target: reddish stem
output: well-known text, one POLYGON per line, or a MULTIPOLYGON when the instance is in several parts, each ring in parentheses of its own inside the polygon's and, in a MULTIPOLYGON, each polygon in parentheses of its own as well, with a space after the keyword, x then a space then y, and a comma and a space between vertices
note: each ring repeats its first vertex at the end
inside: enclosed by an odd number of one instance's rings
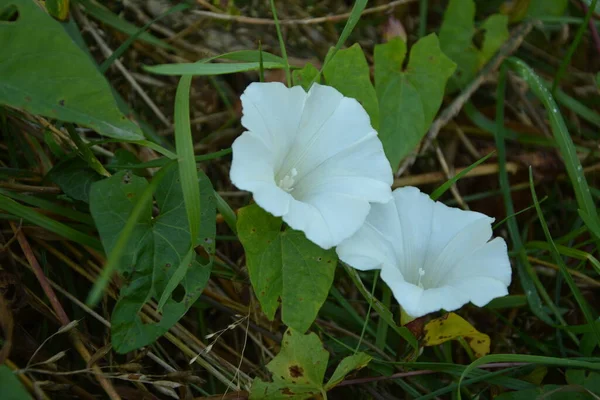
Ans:
POLYGON ((10 224, 13 231, 26 258, 31 266, 34 273, 44 292, 48 298, 53 309, 62 325, 66 325, 70 323, 70 321, 67 315, 59 301, 53 289, 46 278, 43 271, 22 231, 11 221, 10 224))

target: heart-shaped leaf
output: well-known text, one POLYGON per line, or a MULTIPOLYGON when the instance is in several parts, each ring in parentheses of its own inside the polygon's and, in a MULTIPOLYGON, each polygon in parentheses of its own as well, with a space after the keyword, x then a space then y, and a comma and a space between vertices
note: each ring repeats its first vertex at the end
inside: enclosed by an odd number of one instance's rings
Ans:
MULTIPOLYGON (((214 251, 216 207, 213 189, 209 179, 201 172, 198 179, 202 204, 199 240, 207 256, 194 256, 184 278, 164 306, 162 318, 157 322, 142 321, 138 313, 145 303, 152 298, 159 299, 169 280, 188 252, 191 240, 178 172, 176 168, 171 168, 160 183, 154 195, 158 209, 158 215, 153 216, 153 205, 151 201, 143 205, 144 210, 128 241, 128 245, 119 263, 118 269, 125 281, 112 316, 112 343, 116 351, 123 353, 152 343, 174 325, 187 311, 200 295, 210 276, 214 251)), ((90 208, 107 254, 112 250, 132 210, 148 183, 145 179, 124 171, 93 185, 90 194, 90 208)))
POLYGON ((289 228, 284 231, 281 230, 282 220, 271 215, 256 205, 251 205, 240 210, 238 214, 238 235, 244 247, 249 274, 255 292, 267 317, 272 320, 281 300, 283 323, 301 332, 305 332, 315 319, 319 310, 326 299, 332 284, 337 260, 335 250, 324 250, 307 239, 303 233, 289 228))

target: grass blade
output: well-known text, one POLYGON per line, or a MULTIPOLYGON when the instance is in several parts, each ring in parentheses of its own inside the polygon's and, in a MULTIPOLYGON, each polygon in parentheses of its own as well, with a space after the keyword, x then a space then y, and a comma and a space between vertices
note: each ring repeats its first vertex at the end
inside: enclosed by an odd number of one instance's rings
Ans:
POLYGON ((554 137, 564 160, 568 175, 574 190, 579 207, 592 221, 593 225, 600 225, 596 208, 580 161, 577 155, 576 150, 563 118, 552 96, 545 86, 543 82, 527 64, 516 58, 512 57, 507 60, 507 64, 525 80, 533 92, 543 104, 547 112, 554 137))
MULTIPOLYGON (((194 63, 172 64, 166 64, 154 66, 144 66, 145 70, 152 73, 164 75, 193 75, 197 76, 218 75, 237 73, 240 72, 255 71, 260 69, 260 62, 251 62, 249 63, 194 63)), ((263 62, 263 69, 280 69, 286 67, 279 63, 269 62, 263 62)))
POLYGON ((214 193, 217 201, 217 209, 219 213, 223 216, 223 218, 231 230, 237 235, 237 218, 235 213, 226 201, 215 191, 214 193))
POLYGON ((493 155, 495 154, 495 152, 491 152, 466 168, 459 173, 454 176, 435 190, 430 196, 431 199, 435 201, 440 197, 456 183, 460 179, 467 174, 474 168, 484 162, 493 155))
POLYGON ((599 344, 600 342, 600 331, 594 322, 594 319, 588 305, 568 270, 567 266, 565 265, 560 253, 553 240, 544 217, 543 213, 539 204, 534 184, 532 168, 530 166, 529 171, 529 178, 532 197, 540 222, 543 231, 547 241, 550 245, 550 251, 563 276, 574 296, 578 304, 588 323, 592 328, 599 344))
MULTIPOLYGON (((549 325, 555 324, 544 309, 538 291, 538 287, 543 293, 545 290, 537 278, 524 250, 519 230, 515 219, 511 218, 506 221, 513 246, 513 250, 517 252, 518 256, 517 269, 522 286, 525 293, 531 310, 536 316, 549 325)), ((507 216, 516 214, 515 213, 510 190, 510 185, 506 168, 506 154, 504 130, 504 102, 506 85, 507 65, 503 64, 500 70, 497 93, 497 100, 495 140, 498 154, 499 176, 499 182, 505 205, 507 216)), ((545 299, 552 301, 546 293, 545 299)))
POLYGON ((359 20, 362 13, 366 7, 367 3, 367 0, 356 0, 352 9, 351 13, 341 34, 334 48, 329 51, 319 72, 313 79, 310 85, 315 82, 319 80, 328 62, 334 57, 337 52, 343 45, 354 29, 359 20))
MULTIPOLYGON (((109 168, 120 169, 135 169, 152 168, 161 167, 168 164, 171 161, 177 158, 176 154, 173 153, 174 157, 162 158, 157 159, 146 162, 134 164, 111 164, 109 168)), ((232 152, 231 148, 227 148, 216 152, 203 155, 196 156, 194 157, 196 162, 202 162, 211 160, 222 157, 231 153, 232 152)))
MULTIPOLYGON (((286 77, 287 86, 290 87, 292 86, 290 67, 284 40, 281 31, 281 29, 274 0, 270 0, 270 3, 277 34, 278 39, 282 56, 284 60, 284 64, 286 77)), ((261 70, 267 66, 262 62, 258 65, 261 70)))
POLYGON ((356 270, 343 263, 342 264, 345 270, 362 295, 378 314, 381 318, 385 320, 389 326, 405 340, 409 345, 415 349, 419 348, 417 340, 411 332, 405 327, 399 327, 395 322, 392 314, 381 302, 371 295, 362 282, 356 270))
POLYGON ((356 0, 352 9, 351 13, 341 34, 333 50, 328 54, 328 58, 325 62, 321 70, 323 70, 326 63, 334 57, 337 52, 343 45, 354 29, 359 20, 362 13, 366 7, 367 3, 367 0, 356 0))
POLYGON ((59 235, 64 237, 69 240, 92 248, 103 252, 103 248, 99 240, 76 230, 39 213, 28 207, 22 205, 0 193, 0 209, 59 235))
POLYGON ((160 298, 158 308, 159 313, 170 297, 173 291, 184 277, 188 267, 195 253, 194 249, 197 244, 201 218, 200 190, 198 184, 198 176, 193 144, 190 121, 190 112, 189 101, 192 77, 188 75, 181 78, 176 92, 174 120, 175 126, 175 139, 180 181, 182 189, 184 202, 188 220, 191 240, 189 249, 176 271, 171 277, 160 298))
POLYGON ((66 217, 74 221, 93 227, 95 227, 93 219, 90 215, 65 207, 57 205, 50 201, 40 198, 34 196, 26 195, 2 189, 0 189, 0 194, 21 202, 32 205, 60 216, 66 217))
POLYGON ((191 76, 184 76, 181 79, 177 89, 175 103, 175 115, 174 119, 175 127, 175 139, 180 178, 183 191, 183 195, 189 224, 192 246, 196 244, 199 229, 201 209, 200 200, 200 194, 198 184, 198 178, 190 122, 189 98, 192 78, 191 76))
POLYGON ((490 355, 482 357, 470 364, 462 373, 458 383, 457 394, 458 400, 461 400, 460 388, 465 377, 478 366, 488 363, 499 362, 523 362, 535 364, 586 369, 600 371, 600 363, 561 358, 527 355, 503 354, 498 354, 496 355, 490 355))

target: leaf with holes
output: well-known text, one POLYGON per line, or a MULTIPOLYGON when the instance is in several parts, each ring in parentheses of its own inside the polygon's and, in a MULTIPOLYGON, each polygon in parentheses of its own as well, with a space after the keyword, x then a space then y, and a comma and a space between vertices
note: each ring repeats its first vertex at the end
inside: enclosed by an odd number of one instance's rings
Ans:
POLYGON ((327 84, 335 88, 345 96, 356 99, 364 108, 367 112, 371 120, 371 124, 376 131, 379 127, 379 107, 376 93, 370 79, 370 70, 363 52, 359 44, 355 44, 349 48, 338 51, 335 55, 326 65, 323 71, 327 84))
POLYGON ((475 28, 474 22, 475 16, 475 5, 474 0, 451 0, 445 12, 443 21, 440 31, 440 45, 443 52, 457 64, 457 70, 450 84, 450 90, 462 88, 470 82, 481 68, 486 64, 509 37, 507 16, 498 14, 492 15, 482 23, 478 31, 485 31, 481 48, 475 47, 473 40, 478 32, 475 28))
POLYGON ((379 104, 379 116, 380 120, 379 135, 393 170, 397 169, 401 160, 413 150, 428 130, 442 102, 447 80, 454 73, 455 65, 440 49, 437 37, 433 34, 421 39, 411 48, 409 63, 403 72, 402 67, 407 52, 406 45, 400 38, 395 38, 387 43, 376 46, 374 54, 375 62, 375 86, 379 104))
POLYGON ((317 397, 339 384, 349 372, 363 368, 370 362, 371 357, 364 353, 358 353, 342 360, 336 369, 332 377, 327 384, 323 386, 323 381, 327 367, 329 355, 316 334, 303 335, 289 328, 283 336, 281 351, 267 366, 272 375, 272 382, 264 382, 257 378, 253 382, 250 395, 250 400, 294 399, 299 400, 317 397))
POLYGON ((334 249, 324 250, 307 239, 303 233, 289 228, 282 232, 282 219, 274 217, 256 205, 241 208, 238 214, 238 234, 245 250, 248 269, 253 288, 267 317, 272 320, 281 300, 283 323, 301 332, 306 332, 316 317, 318 312, 328 295, 333 280, 337 257, 334 249))
MULTIPOLYGON (((159 299, 170 278, 190 247, 190 235, 177 168, 172 168, 160 183, 154 195, 159 214, 154 215, 152 202, 145 203, 142 215, 133 231, 118 268, 125 281, 112 315, 112 344, 117 352, 124 353, 152 343, 176 323, 197 299, 206 285, 211 272, 214 251, 216 207, 212 185, 207 177, 200 171, 198 179, 202 206, 199 239, 205 254, 196 256, 192 261, 184 278, 164 307, 162 317, 159 322, 142 321, 139 313, 144 304, 152 298, 159 299)), ((135 204, 148 184, 145 179, 126 172, 121 172, 107 179, 95 183, 90 193, 90 208, 107 254, 112 250, 135 204)))
MULTIPOLYGON (((17 10, 10 21, 0 21, 0 100, 0 104, 23 109, 31 113, 65 121, 72 122, 92 128, 104 135, 115 138, 130 140, 142 140, 143 136, 139 128, 119 112, 108 82, 96 68, 92 60, 72 41, 59 22, 43 11, 36 2, 29 0, 13 0, 7 3, 17 10)), ((0 16, 6 8, 0 4, 0 16)))

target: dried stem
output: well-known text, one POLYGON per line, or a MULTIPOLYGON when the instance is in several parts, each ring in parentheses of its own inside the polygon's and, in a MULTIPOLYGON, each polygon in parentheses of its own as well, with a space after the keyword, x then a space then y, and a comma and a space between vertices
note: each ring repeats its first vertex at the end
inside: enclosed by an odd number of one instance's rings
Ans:
MULTIPOLYGON (((33 272, 41 286, 53 309, 62 326, 66 326, 71 322, 59 301, 53 289, 45 275, 22 231, 18 229, 14 222, 10 220, 10 225, 28 262, 31 267, 33 272)), ((92 357, 83 343, 81 336, 78 330, 75 328, 70 331, 70 338, 75 348, 86 362, 92 357)), ((111 400, 121 400, 119 396, 110 382, 102 375, 102 371, 96 366, 94 368, 96 378, 111 400)))
MULTIPOLYGON (((206 17, 219 20, 248 24, 259 25, 274 25, 275 23, 273 19, 263 18, 258 18, 233 15, 201 10, 194 10, 193 13, 206 17)), ((349 18, 352 13, 349 12, 341 14, 314 18, 292 19, 278 21, 280 25, 310 25, 343 21, 349 18)), ((366 15, 374 13, 383 12, 391 10, 398 6, 411 3, 418 0, 396 0, 383 5, 372 7, 364 10, 361 15, 366 15)))

